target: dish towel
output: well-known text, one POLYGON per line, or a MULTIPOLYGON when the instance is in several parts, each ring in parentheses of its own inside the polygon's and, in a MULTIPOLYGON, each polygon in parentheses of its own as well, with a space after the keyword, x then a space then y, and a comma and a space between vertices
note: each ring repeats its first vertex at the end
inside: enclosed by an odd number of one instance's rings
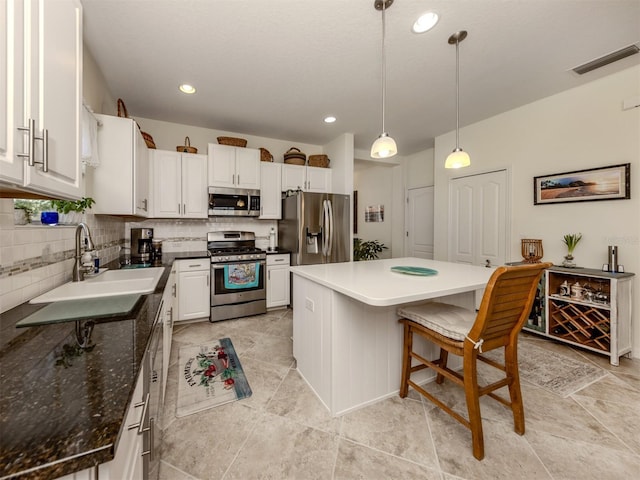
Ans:
POLYGON ((98 120, 90 109, 86 104, 83 104, 82 115, 82 141, 81 156, 83 164, 95 167, 100 166, 100 161, 98 151, 98 120))
POLYGON ((242 263, 240 264, 232 264, 224 266, 224 281, 226 289, 244 289, 257 287, 259 283, 259 277, 260 263, 242 263))

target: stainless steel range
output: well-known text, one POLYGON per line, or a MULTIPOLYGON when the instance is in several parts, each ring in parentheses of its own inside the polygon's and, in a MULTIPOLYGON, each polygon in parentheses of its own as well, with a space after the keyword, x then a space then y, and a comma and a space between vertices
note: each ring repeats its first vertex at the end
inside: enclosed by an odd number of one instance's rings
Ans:
POLYGON ((255 236, 254 232, 230 231, 223 232, 208 232, 207 237, 207 248, 211 256, 211 314, 210 318, 211 322, 227 319, 266 313, 266 287, 265 283, 266 273, 266 253, 262 250, 255 247, 255 236))

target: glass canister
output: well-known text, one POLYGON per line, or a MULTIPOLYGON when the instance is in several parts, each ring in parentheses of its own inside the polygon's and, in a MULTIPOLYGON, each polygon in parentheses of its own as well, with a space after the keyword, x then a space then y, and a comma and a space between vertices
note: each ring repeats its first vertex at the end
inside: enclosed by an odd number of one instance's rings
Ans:
POLYGON ((152 243, 152 257, 154 260, 158 260, 162 258, 162 241, 158 240, 153 240, 152 243))

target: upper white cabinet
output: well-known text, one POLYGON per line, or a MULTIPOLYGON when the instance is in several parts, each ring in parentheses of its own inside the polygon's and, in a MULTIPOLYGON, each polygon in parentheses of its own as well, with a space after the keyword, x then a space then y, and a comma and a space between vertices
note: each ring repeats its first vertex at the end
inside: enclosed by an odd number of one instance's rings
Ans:
POLYGON ((94 169, 88 181, 87 189, 89 194, 96 202, 92 209, 92 213, 101 214, 124 215, 133 215, 143 217, 149 217, 149 151, 136 123, 133 119, 97 114, 97 118, 102 123, 98 130, 98 136, 100 165, 94 169))
POLYGON ((261 171, 260 210, 260 219, 281 219, 282 202, 281 201, 282 192, 281 183, 281 168, 282 164, 278 163, 265 162, 261 162, 261 171))
POLYGON ((208 144, 208 186, 233 188, 260 189, 260 151, 256 149, 243 148, 216 144, 208 144))
POLYGON ((56 1, 34 0, 29 1, 5 0, 0 7, 1 34, 0 45, 1 56, 0 65, 0 181, 11 188, 35 192, 54 197, 76 199, 83 195, 80 155, 82 92, 82 7, 79 0, 60 0, 56 1))
POLYGON ((150 150, 151 159, 150 166, 152 176, 151 193, 152 202, 151 207, 151 216, 159 218, 208 218, 207 167, 207 156, 159 150, 150 150))
POLYGON ((312 192, 331 193, 331 169, 325 168, 302 166, 287 164, 282 164, 282 190, 300 190, 312 192))

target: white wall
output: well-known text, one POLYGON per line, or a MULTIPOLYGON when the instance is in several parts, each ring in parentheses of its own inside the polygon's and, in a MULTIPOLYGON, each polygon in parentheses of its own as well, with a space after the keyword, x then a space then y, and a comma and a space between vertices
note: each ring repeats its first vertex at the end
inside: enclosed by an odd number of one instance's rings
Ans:
POLYGON ((286 140, 272 139, 264 137, 193 126, 138 117, 129 111, 130 116, 136 119, 142 130, 151 134, 158 149, 175 151, 177 146, 185 144, 185 137, 189 136, 191 146, 196 147, 201 154, 206 154, 208 143, 217 143, 217 136, 226 136, 247 139, 247 148, 266 148, 274 157, 275 162, 283 163, 283 154, 292 147, 296 147, 307 155, 314 154, 323 154, 323 147, 319 145, 308 144, 286 140))
MULTIPOLYGON (((437 137, 435 143, 435 259, 447 259, 448 182, 450 178, 505 167, 510 169, 512 182, 511 195, 512 213, 510 235, 511 261, 520 260, 520 241, 522 237, 543 239, 544 259, 559 264, 567 252, 562 240, 563 234, 582 232, 583 238, 574 253, 577 263, 583 267, 600 268, 607 260, 607 245, 618 244, 620 261, 628 272, 640 273, 640 108, 622 111, 623 100, 640 95, 640 65, 513 110, 461 129, 460 146, 470 154, 472 165, 462 171, 450 171, 443 168, 445 158, 455 145, 455 132, 437 137), (542 205, 533 205, 533 177, 631 162, 631 200, 621 200, 542 205)), ((640 357, 640 281, 636 279, 633 320, 634 336, 634 357, 640 357)))

